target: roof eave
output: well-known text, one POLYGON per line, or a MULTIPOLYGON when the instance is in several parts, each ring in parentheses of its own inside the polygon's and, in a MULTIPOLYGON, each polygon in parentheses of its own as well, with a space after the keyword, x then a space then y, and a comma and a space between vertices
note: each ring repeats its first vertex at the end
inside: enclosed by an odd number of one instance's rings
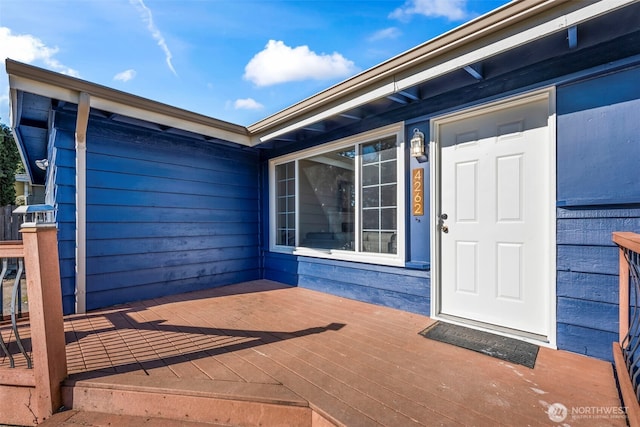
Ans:
POLYGON ((252 145, 247 128, 151 100, 83 80, 7 59, 6 64, 6 71, 9 76, 12 111, 12 127, 17 126, 16 119, 18 106, 17 91, 24 91, 47 97, 77 104, 81 93, 89 93, 91 100, 91 107, 104 110, 113 113, 161 124, 214 138, 247 146, 252 145))

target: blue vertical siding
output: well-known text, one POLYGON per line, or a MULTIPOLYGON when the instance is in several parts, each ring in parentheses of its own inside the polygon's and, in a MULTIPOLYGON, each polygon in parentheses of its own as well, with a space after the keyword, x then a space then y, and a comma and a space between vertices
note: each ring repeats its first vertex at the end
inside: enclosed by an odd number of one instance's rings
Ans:
POLYGON ((640 154, 640 68, 634 68, 558 88, 557 95, 557 195, 558 199, 557 220, 557 341, 560 348, 608 360, 612 360, 611 343, 618 340, 618 250, 611 240, 613 231, 629 231, 640 232, 640 184, 637 173, 637 164, 640 154))

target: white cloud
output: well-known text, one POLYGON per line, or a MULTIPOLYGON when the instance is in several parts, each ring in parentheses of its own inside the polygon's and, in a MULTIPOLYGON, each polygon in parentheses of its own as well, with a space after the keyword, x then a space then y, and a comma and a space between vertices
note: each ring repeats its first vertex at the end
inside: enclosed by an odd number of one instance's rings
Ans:
POLYGON ((143 0, 129 0, 131 4, 135 6, 140 13, 142 19, 146 24, 148 30, 156 41, 158 45, 162 50, 164 52, 167 65, 173 74, 177 76, 177 74, 172 64, 172 54, 168 47, 163 35, 154 23, 152 12, 145 4, 143 0))
POLYGON ((320 80, 349 76, 357 71, 355 64, 338 53, 328 54, 318 54, 310 50, 308 46, 300 46, 293 48, 286 45, 281 41, 270 40, 262 51, 256 54, 245 67, 244 78, 259 86, 267 86, 287 82, 311 79, 320 80))
POLYGON ((135 78, 136 74, 137 74, 135 70, 133 69, 130 69, 126 70, 116 74, 113 78, 114 80, 118 81, 127 82, 135 78))
POLYGON ((0 27, 0 60, 4 61, 5 58, 10 58, 21 62, 28 63, 41 62, 47 67, 53 70, 70 76, 79 77, 79 72, 62 64, 55 56, 60 50, 56 47, 49 47, 42 41, 36 37, 28 34, 18 35, 13 34, 9 28, 5 27, 0 27))
POLYGON ((372 42, 385 39, 395 39, 401 35, 401 31, 396 27, 390 27, 378 31, 371 35, 368 39, 371 43, 372 42))
POLYGON ((263 108, 263 105, 251 98, 248 98, 244 99, 237 99, 234 103, 234 108, 236 109, 255 110, 259 110, 263 108))
POLYGON ((403 6, 393 11, 388 17, 392 18, 404 20, 415 14, 422 15, 429 17, 444 17, 451 21, 457 21, 467 19, 470 15, 466 8, 467 4, 467 0, 407 0, 403 6))

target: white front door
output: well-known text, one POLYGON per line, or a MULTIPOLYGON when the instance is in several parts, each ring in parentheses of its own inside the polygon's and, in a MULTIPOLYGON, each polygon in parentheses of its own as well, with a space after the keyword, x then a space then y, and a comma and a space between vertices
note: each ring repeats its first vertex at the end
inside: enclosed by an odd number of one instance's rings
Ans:
POLYGON ((541 339, 547 339, 549 332, 550 277, 552 233, 553 170, 550 166, 549 98, 546 94, 523 101, 499 104, 487 108, 435 120, 434 132, 440 157, 440 201, 438 214, 440 218, 440 268, 439 272, 440 296, 439 314, 480 323, 490 328, 495 326, 517 333, 533 334, 541 339))

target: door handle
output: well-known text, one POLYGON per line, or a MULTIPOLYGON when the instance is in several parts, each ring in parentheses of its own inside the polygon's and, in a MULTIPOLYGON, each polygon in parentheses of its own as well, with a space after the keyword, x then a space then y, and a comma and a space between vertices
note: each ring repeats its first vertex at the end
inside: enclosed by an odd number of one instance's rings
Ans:
POLYGON ((443 213, 439 215, 438 220, 438 226, 440 230, 444 233, 448 233, 449 230, 447 225, 444 224, 444 221, 448 219, 448 215, 445 213, 443 213))

